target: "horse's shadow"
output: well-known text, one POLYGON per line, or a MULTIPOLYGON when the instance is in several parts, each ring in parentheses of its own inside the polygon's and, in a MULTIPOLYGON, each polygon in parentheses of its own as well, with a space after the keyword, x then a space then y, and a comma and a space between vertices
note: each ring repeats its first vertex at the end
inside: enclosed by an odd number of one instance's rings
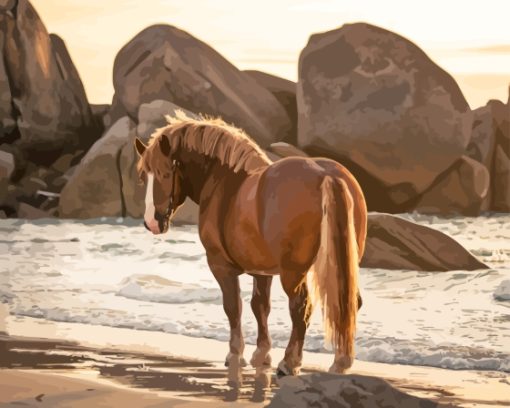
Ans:
POLYGON ((142 367, 138 365, 121 363, 105 366, 96 366, 101 376, 135 388, 154 389, 171 392, 176 395, 211 398, 231 402, 240 400, 261 403, 272 397, 276 383, 273 374, 274 370, 268 367, 261 373, 257 373, 255 369, 243 368, 243 383, 235 383, 228 381, 225 368, 218 365, 207 363, 198 363, 193 367, 185 366, 181 362, 169 360, 165 362, 151 362, 142 367))
POLYGON ((228 382, 228 389, 225 393, 223 400, 229 402, 235 401, 246 398, 253 402, 263 402, 273 395, 273 390, 276 386, 272 373, 273 373, 272 367, 263 367, 265 368, 255 370, 254 375, 247 369, 246 381, 243 381, 243 385, 236 383, 228 382))

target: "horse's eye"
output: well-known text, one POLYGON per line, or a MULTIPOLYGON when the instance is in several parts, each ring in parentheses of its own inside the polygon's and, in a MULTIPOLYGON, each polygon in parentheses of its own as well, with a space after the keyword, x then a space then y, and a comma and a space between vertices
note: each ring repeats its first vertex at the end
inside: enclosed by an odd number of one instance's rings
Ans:
POLYGON ((170 175, 169 173, 165 173, 164 175, 163 173, 163 178, 166 179, 167 179, 171 176, 170 175))

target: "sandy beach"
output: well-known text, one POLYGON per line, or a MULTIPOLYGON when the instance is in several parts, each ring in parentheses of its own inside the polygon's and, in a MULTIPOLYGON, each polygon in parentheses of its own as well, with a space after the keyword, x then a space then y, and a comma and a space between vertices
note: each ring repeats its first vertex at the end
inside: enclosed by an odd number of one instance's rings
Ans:
MULTIPOLYGON (((25 317, 6 316, 4 332, 0 337, 0 403, 4 406, 49 406, 53 407, 118 406, 128 402, 133 406, 146 407, 172 406, 179 407, 223 406, 265 406, 279 386, 273 378, 271 390, 256 390, 252 367, 245 368, 243 385, 238 391, 227 387, 223 362, 227 344, 216 340, 137 330, 68 323, 53 322, 25 317)), ((505 373, 490 371, 449 370, 425 367, 375 363, 356 361, 350 373, 383 378, 396 388, 409 394, 463 407, 498 407, 510 405, 510 376, 505 373)), ((304 352, 304 373, 325 369, 330 361, 330 354, 304 352)), ((275 362, 281 357, 283 349, 275 349, 272 354, 275 362)), ((254 346, 248 346, 244 355, 249 356, 254 346)))

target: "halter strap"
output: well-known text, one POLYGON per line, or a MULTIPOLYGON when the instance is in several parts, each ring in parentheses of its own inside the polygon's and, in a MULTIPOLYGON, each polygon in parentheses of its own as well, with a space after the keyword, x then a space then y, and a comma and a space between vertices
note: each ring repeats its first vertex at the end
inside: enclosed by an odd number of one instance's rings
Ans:
POLYGON ((173 176, 172 185, 172 190, 170 194, 170 202, 168 210, 168 216, 171 217, 174 213, 175 212, 177 207, 176 202, 174 195, 175 195, 175 190, 176 182, 179 176, 177 173, 176 169, 178 169, 180 165, 178 161, 174 159, 172 162, 172 178, 173 176))

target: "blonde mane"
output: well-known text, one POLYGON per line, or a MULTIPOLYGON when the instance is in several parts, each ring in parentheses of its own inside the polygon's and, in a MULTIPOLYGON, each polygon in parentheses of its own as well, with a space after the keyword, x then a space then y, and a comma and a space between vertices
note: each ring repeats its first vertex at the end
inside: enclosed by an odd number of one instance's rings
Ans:
POLYGON ((236 173, 242 170, 249 174, 262 167, 266 167, 272 162, 261 148, 242 130, 226 123, 222 119, 206 117, 191 118, 179 109, 174 117, 166 116, 168 125, 155 131, 150 138, 149 146, 143 160, 139 164, 139 170, 144 170, 148 164, 157 161, 161 165, 161 153, 157 147, 162 137, 168 137, 172 153, 184 149, 202 154, 208 157, 218 159, 221 164, 227 166, 236 173))

